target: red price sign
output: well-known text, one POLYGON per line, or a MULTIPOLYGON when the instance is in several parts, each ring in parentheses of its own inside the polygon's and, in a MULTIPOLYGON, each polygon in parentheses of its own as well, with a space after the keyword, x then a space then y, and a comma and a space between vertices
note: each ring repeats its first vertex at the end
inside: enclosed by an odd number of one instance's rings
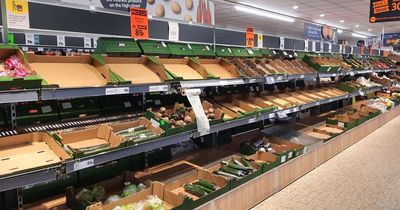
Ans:
POLYGON ((246 27, 246 47, 249 48, 254 48, 254 28, 252 27, 246 27))
POLYGON ((132 7, 130 10, 131 28, 131 37, 137 39, 148 39, 149 37, 148 21, 147 10, 145 9, 140 8, 136 8, 132 7))

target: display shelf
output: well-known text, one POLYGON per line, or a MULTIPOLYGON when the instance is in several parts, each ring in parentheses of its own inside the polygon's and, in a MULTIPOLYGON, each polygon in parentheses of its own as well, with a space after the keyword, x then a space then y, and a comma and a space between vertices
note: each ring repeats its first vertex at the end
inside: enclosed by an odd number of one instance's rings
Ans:
POLYGON ((290 80, 297 79, 302 79, 300 80, 305 79, 303 80, 312 79, 316 79, 318 75, 317 73, 313 74, 297 74, 289 75, 286 77, 290 80))
POLYGON ((2 192, 8 190, 14 189, 35 184, 56 180, 57 176, 57 171, 59 170, 59 166, 52 166, 54 167, 50 167, 34 171, 31 171, 21 174, 3 177, 0 177, 0 192, 2 192))
POLYGON ((255 83, 257 80, 257 78, 251 79, 249 78, 248 80, 242 79, 231 79, 211 80, 199 80, 185 81, 181 81, 180 84, 182 88, 196 88, 211 87, 224 86, 235 85, 239 85, 251 83, 255 83))
POLYGON ((38 90, 36 89, 30 89, 28 90, 16 90, 4 91, 0 91, 0 104, 7 103, 26 102, 32 101, 36 101, 39 99, 38 96, 38 90))
POLYGON ((334 72, 330 73, 320 73, 318 74, 319 78, 325 78, 332 77, 343 76, 348 75, 351 73, 349 72, 334 72))

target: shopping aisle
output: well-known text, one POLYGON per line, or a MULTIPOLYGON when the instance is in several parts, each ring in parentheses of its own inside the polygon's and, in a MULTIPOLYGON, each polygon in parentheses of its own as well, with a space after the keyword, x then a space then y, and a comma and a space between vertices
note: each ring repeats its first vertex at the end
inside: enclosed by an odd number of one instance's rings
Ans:
POLYGON ((400 146, 400 116, 399 116, 349 148, 326 162, 268 199, 256 206, 253 210, 279 209, 297 209, 301 210, 318 209, 327 209, 331 210, 338 209, 400 209, 400 158, 399 154, 400 146))

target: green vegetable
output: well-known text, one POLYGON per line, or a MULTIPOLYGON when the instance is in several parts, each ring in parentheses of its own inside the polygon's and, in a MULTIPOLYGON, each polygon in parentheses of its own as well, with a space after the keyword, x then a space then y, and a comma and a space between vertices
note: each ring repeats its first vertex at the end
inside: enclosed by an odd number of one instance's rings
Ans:
POLYGON ((213 192, 215 190, 212 190, 206 187, 199 185, 193 185, 197 187, 198 187, 204 191, 208 194, 213 192))
POLYGON ((133 184, 129 184, 131 183, 127 184, 123 190, 121 197, 123 198, 131 195, 139 191, 137 186, 133 184))
POLYGON ((234 169, 246 171, 249 170, 253 170, 253 168, 252 167, 248 167, 240 165, 237 164, 232 161, 226 162, 227 161, 222 161, 222 163, 230 167, 230 168, 234 168, 234 169))
POLYGON ((252 167, 251 162, 245 158, 243 157, 241 157, 241 162, 242 162, 244 166, 248 167, 252 167))
POLYGON ((195 185, 200 185, 209 189, 215 191, 216 189, 215 185, 213 184, 209 181, 204 179, 200 179, 199 181, 192 183, 195 185))
POLYGON ((106 199, 105 204, 107 204, 115 202, 121 199, 122 198, 118 195, 112 195, 110 196, 106 199))
POLYGON ((215 173, 222 176, 226 177, 230 179, 240 179, 240 177, 232 174, 221 171, 215 171, 217 172, 213 172, 215 173))
POLYGON ((141 191, 142 191, 148 187, 142 183, 139 183, 137 186, 140 192, 141 191))
POLYGON ((229 173, 234 175, 239 176, 239 177, 244 175, 242 171, 226 166, 222 166, 220 170, 224 172, 229 173))
POLYGON ((88 203, 92 202, 94 198, 91 191, 88 189, 84 188, 76 194, 76 198, 80 201, 82 202, 86 202, 88 203))
POLYGON ((198 185, 185 184, 184 187, 185 191, 189 192, 190 193, 199 197, 202 197, 208 194, 206 191, 205 191, 198 185))
POLYGON ((116 134, 120 135, 124 135, 128 133, 132 133, 138 131, 147 129, 146 128, 146 126, 144 125, 140 125, 138 126, 124 130, 117 132, 116 134))
POLYGON ((102 201, 104 199, 106 192, 104 187, 100 186, 94 186, 92 190, 92 194, 94 198, 95 201, 102 201))

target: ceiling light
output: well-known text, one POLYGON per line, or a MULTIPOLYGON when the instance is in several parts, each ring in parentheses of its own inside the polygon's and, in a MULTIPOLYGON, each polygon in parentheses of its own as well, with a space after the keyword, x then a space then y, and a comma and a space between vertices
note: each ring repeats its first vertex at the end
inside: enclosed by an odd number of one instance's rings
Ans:
POLYGON ((292 8, 295 10, 296 10, 300 7, 298 5, 294 5, 292 8))
POLYGON ((343 34, 343 30, 341 29, 337 29, 337 32, 341 34, 342 32, 343 34))
POLYGON ((240 6, 235 6, 235 8, 236 10, 248 13, 257 15, 262 16, 269 18, 271 18, 288 22, 295 22, 295 19, 287 16, 274 13, 263 10, 260 10, 246 7, 240 6))
POLYGON ((372 29, 368 29, 368 31, 372 31, 372 29))
POLYGON ((352 33, 352 36, 355 37, 362 38, 366 38, 366 36, 361 34, 356 33, 352 33))
POLYGON ((358 26, 360 25, 355 25, 356 28, 360 27, 358 26))
POLYGON ((320 14, 320 17, 324 17, 326 15, 324 14, 320 14))
POLYGON ((340 23, 344 23, 344 20, 340 20, 340 23))

